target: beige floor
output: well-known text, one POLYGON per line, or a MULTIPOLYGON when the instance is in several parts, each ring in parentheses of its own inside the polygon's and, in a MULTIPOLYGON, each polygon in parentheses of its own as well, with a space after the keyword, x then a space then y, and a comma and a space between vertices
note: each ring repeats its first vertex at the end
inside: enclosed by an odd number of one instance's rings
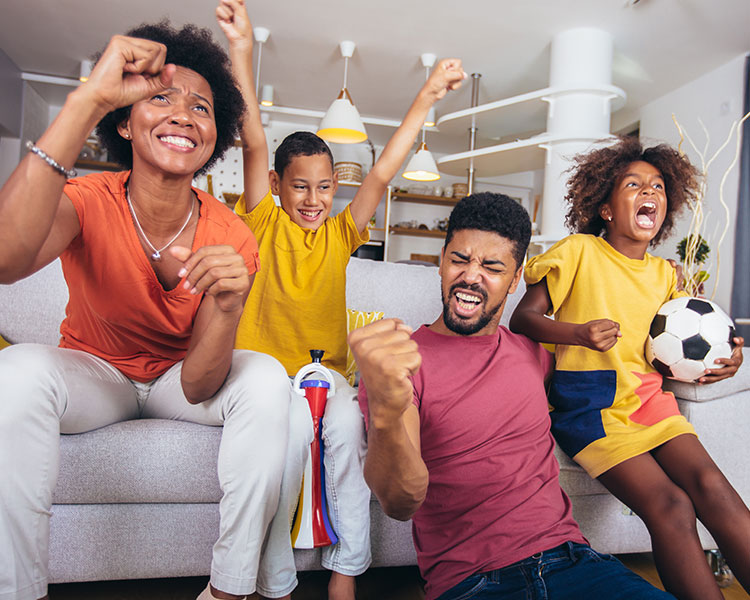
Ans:
MULTIPOLYGON (((50 586, 50 600, 194 600, 206 584, 207 578, 195 578, 67 584, 50 586)), ((424 596, 418 572, 415 567, 372 569, 358 578, 358 600, 422 600, 424 596)), ((292 600, 325 600, 328 573, 324 572, 300 573, 300 585, 292 595, 292 600)), ((650 554, 631 554, 618 557, 629 567, 655 585, 661 587, 650 554)), ((723 591, 726 600, 749 600, 750 596, 735 582, 723 591)))

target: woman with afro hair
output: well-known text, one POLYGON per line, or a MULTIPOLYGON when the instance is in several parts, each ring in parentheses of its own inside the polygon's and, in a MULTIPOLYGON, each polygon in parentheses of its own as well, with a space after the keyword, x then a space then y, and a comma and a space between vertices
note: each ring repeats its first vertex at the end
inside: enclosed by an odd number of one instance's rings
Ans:
POLYGON ((30 150, 0 191, 0 283, 22 280, 59 257, 69 289, 69 301, 61 328, 60 348, 25 343, 11 346, 0 354, 0 469, 4 479, 0 491, 0 597, 16 600, 47 598, 47 554, 51 500, 57 474, 59 434, 80 433, 124 420, 146 417, 176 419, 224 427, 217 465, 222 494, 219 538, 214 547, 210 584, 200 598, 242 598, 254 592, 262 546, 277 509, 289 427, 290 386, 284 368, 273 358, 250 351, 233 351, 236 329, 258 265, 257 243, 250 231, 223 203, 190 185, 194 175, 205 172, 232 145, 244 104, 231 75, 228 58, 207 31, 189 25, 177 31, 164 21, 114 36, 99 58, 89 80, 70 94, 56 119, 30 150), (96 123, 100 137, 112 158, 126 170, 76 177, 71 167, 96 123))
MULTIPOLYGON (((722 596, 705 559, 696 528, 696 515, 712 534, 744 588, 750 591, 750 512, 702 446, 689 422, 680 414, 674 395, 662 391, 662 377, 646 360, 644 351, 651 321, 661 305, 681 293, 675 271, 670 262, 647 253, 648 248, 665 238, 672 229, 674 216, 697 193, 697 172, 685 157, 667 145, 644 148, 637 138, 621 138, 616 143, 577 157, 569 183, 567 225, 575 233, 528 262, 524 275, 529 288, 511 319, 511 328, 536 340, 555 344, 556 367, 549 393, 553 434, 563 450, 643 519, 651 536, 655 563, 666 590, 680 599, 721 600, 722 596)), ((736 350, 699 378, 703 384, 734 376, 742 361, 742 338, 735 338, 736 350)))

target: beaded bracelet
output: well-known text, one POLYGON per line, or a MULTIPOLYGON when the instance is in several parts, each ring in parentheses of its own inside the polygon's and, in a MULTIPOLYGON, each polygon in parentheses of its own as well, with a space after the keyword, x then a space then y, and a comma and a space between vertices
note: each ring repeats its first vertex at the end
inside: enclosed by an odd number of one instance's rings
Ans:
POLYGON ((29 140, 25 145, 28 150, 41 158, 52 168, 67 179, 73 178, 77 176, 77 172, 74 168, 69 170, 64 167, 29 140))

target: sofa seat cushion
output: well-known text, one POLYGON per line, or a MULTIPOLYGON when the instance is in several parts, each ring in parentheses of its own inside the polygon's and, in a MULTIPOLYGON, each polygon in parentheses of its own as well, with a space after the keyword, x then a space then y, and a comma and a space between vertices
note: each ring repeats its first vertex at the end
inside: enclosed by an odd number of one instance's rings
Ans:
POLYGON ((0 285, 0 334, 10 343, 32 342, 57 346, 60 338, 59 330, 61 321, 63 320, 68 299, 68 290, 62 273, 61 262, 57 259, 36 273, 11 285, 0 285))
POLYGON ((572 497, 601 494, 607 494, 609 493, 603 485, 596 480, 591 478, 586 471, 571 459, 556 445, 555 448, 555 455, 560 466, 560 471, 559 480, 561 486, 568 496, 572 497))
POLYGON ((54 504, 181 503, 217 503, 222 495, 217 476, 217 460, 222 428, 154 418, 122 422, 83 434, 60 436, 60 472, 53 498, 54 504))

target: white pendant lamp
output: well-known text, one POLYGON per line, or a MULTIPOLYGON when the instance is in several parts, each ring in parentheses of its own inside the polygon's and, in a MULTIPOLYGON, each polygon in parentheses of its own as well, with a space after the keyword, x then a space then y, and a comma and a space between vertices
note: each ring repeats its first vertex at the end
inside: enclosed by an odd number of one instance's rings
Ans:
POLYGON ((352 57, 355 47, 355 43, 351 41, 344 41, 340 43, 340 52, 345 61, 343 86, 341 92, 331 105, 321 121, 317 134, 326 141, 344 144, 364 142, 368 137, 363 123, 351 97, 347 89, 348 59, 352 57))
POLYGON ((440 177, 435 160, 431 153, 427 148, 426 144, 422 142, 417 151, 411 159, 402 175, 404 178, 415 181, 437 181, 440 177))
MULTIPOLYGON (((413 157, 412 157, 402 175, 404 178, 415 181, 434 181, 440 179, 436 163, 425 142, 425 128, 427 121, 422 125, 422 140, 420 145, 413 157)), ((434 64, 436 59, 436 55, 429 53, 421 54, 421 60, 426 72, 426 80, 429 76, 429 70, 434 64)), ((432 119, 434 124, 435 115, 433 106, 431 110, 432 119)), ((430 113, 428 113, 428 120, 430 117, 430 113)))

